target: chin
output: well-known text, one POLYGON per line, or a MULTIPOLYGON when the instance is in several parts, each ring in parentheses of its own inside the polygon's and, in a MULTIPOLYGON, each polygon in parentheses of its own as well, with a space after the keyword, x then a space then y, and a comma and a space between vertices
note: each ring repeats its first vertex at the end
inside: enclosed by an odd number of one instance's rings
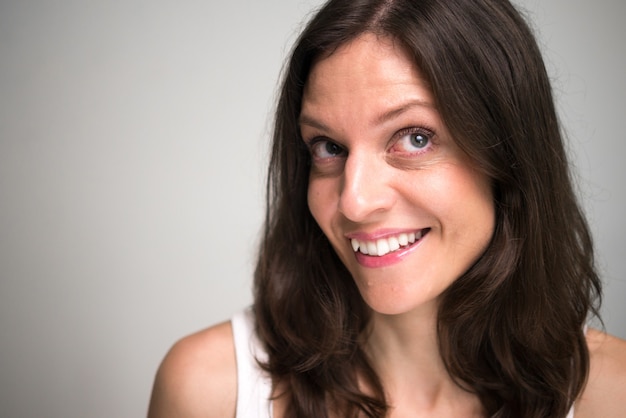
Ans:
POLYGON ((376 291, 360 292, 365 302, 373 312, 382 315, 395 316, 400 315, 421 313, 430 316, 436 313, 438 304, 435 300, 429 299, 425 299, 423 297, 408 297, 408 293, 398 289, 391 289, 384 292, 376 291))

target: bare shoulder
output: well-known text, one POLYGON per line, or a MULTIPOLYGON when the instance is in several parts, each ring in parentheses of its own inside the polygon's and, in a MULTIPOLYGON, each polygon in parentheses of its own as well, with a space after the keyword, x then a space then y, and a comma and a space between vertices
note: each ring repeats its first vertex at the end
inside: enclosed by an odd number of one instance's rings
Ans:
POLYGON ((220 324, 183 338, 172 347, 159 367, 155 380, 148 414, 148 418, 175 417, 196 418, 235 417, 237 384, 235 352, 230 321, 220 324))
POLYGON ((626 341, 591 328, 586 335, 590 354, 590 372, 587 384, 576 406, 575 418, 600 417, 606 418, 617 417, 626 417, 626 405, 623 400, 626 399, 626 341))

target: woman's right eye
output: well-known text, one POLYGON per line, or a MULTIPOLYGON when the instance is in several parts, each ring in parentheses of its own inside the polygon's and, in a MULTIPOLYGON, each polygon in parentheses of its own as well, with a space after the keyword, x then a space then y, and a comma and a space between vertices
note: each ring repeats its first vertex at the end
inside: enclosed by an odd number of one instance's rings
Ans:
POLYGON ((315 160, 326 160, 331 158, 340 157, 344 156, 346 150, 341 146, 329 140, 320 138, 320 139, 312 141, 310 148, 312 156, 315 160))

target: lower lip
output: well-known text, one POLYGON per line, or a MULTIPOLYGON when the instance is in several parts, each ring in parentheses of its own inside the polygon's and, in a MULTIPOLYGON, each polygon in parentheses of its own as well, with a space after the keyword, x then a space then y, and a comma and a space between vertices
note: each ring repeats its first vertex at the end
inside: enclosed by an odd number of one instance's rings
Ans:
POLYGON ((425 234, 420 240, 416 241, 410 245, 389 253, 383 256, 374 256, 366 255, 358 251, 354 253, 358 263, 365 267, 372 268, 377 268, 386 267, 398 263, 403 260, 404 257, 414 251, 424 239, 426 236, 425 234))

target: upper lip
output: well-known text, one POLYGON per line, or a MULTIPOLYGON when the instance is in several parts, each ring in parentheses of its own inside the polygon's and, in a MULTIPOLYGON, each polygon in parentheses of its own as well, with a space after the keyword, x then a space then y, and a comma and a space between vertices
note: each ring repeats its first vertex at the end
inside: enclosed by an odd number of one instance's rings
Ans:
POLYGON ((375 241, 379 239, 387 238, 398 235, 404 233, 416 233, 422 231, 427 228, 407 229, 405 228, 399 229, 384 229, 378 230, 371 232, 363 232, 359 231, 351 232, 344 234, 345 237, 349 239, 356 239, 360 241, 375 241))

